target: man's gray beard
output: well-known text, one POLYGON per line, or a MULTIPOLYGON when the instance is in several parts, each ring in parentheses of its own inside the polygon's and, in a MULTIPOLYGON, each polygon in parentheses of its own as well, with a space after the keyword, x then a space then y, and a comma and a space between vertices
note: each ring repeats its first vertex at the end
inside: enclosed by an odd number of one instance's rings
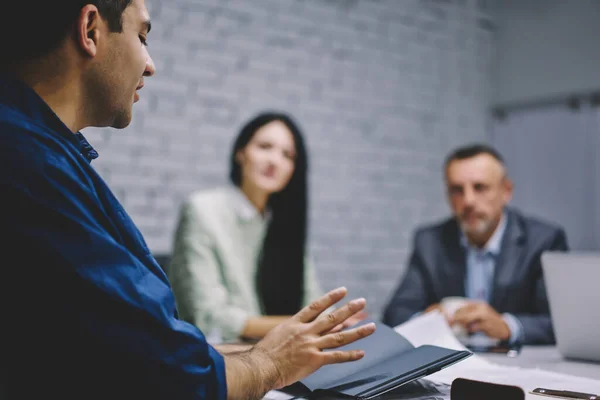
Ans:
POLYGON ((485 220, 478 222, 477 227, 474 229, 469 229, 467 224, 461 221, 460 226, 463 233, 468 234, 482 235, 489 232, 490 228, 491 230, 492 222, 489 220, 485 220))

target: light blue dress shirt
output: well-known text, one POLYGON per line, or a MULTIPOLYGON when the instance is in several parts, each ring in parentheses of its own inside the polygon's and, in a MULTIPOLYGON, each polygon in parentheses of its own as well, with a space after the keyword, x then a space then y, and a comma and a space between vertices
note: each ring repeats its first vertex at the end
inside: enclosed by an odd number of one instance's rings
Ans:
MULTIPOLYGON (((484 248, 479 249, 470 245, 463 233, 461 239, 461 243, 466 251, 466 268, 465 291, 466 296, 470 299, 482 301, 490 304, 493 287, 493 280, 496 262, 500 253, 502 241, 506 227, 507 215, 503 215, 499 225, 492 236, 488 241, 484 248)), ((501 315, 509 328, 511 333, 509 341, 512 344, 521 341, 523 329, 518 319, 513 315, 509 313, 505 313, 501 315)))

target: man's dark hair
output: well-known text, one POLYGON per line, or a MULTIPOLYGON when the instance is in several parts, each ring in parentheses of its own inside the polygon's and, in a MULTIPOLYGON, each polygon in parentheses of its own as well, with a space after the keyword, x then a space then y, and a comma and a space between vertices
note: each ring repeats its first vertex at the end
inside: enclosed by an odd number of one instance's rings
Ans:
POLYGON ((497 150, 490 146, 485 144, 475 143, 477 144, 472 144, 455 149, 454 151, 447 156, 444 166, 444 170, 448 170, 447 169, 451 162, 458 160, 462 160, 471 158, 481 154, 487 154, 491 156, 499 162, 504 166, 505 165, 504 160, 500 153, 497 150))
POLYGON ((0 6, 0 66, 12 66, 44 56, 57 48, 73 26, 82 8, 88 4, 93 4, 98 8, 100 16, 106 20, 111 31, 116 32, 122 32, 122 13, 131 4, 132 0, 9 0, 7 5, 0 6))

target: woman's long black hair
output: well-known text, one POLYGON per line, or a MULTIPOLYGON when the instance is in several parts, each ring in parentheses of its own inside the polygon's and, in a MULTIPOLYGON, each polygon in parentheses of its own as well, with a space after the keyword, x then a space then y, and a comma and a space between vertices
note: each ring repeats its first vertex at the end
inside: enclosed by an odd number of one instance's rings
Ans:
POLYGON ((279 121, 286 125, 293 136, 295 144, 295 155, 294 170, 289 182, 283 190, 270 196, 267 205, 272 214, 258 262, 258 266, 255 284, 266 315, 293 315, 302 307, 304 290, 304 262, 307 232, 307 211, 308 207, 307 182, 308 159, 303 137, 297 125, 290 116, 279 112, 263 112, 254 117, 243 126, 234 144, 230 159, 230 179, 236 186, 241 187, 242 174, 241 167, 235 155, 248 144, 258 129, 274 121, 279 121))

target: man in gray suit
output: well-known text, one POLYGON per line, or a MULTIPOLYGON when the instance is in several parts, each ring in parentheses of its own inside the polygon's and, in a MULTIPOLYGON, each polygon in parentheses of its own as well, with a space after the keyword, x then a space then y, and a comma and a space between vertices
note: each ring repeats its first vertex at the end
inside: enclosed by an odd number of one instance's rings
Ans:
POLYGON ((516 210, 506 207, 512 196, 512 184, 507 175, 503 159, 495 149, 485 145, 473 145, 455 150, 446 160, 445 173, 448 198, 454 217, 439 224, 418 229, 415 235, 413 250, 405 276, 384 311, 383 322, 391 326, 395 326, 422 312, 441 310, 440 303, 445 297, 456 296, 468 297, 469 301, 456 312, 449 322, 463 327, 470 333, 481 332, 492 338, 512 343, 537 344, 549 344, 555 341, 539 256, 545 251, 568 251, 565 231, 557 226, 524 216, 516 210))

